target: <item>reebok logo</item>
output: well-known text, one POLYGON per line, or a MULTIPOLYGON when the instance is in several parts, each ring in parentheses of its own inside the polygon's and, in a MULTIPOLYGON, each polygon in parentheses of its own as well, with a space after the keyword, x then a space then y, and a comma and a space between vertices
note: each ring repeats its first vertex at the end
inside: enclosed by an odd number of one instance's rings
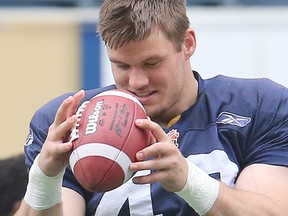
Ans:
POLYGON ((244 127, 250 123, 251 122, 251 118, 249 117, 242 116, 227 112, 223 112, 217 117, 216 122, 218 124, 229 124, 235 126, 244 127))

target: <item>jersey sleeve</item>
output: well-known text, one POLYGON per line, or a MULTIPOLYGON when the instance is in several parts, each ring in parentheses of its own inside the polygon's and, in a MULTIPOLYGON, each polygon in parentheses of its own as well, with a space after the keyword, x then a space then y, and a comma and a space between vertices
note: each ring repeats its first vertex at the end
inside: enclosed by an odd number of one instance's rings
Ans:
POLYGON ((288 89, 267 79, 262 79, 261 81, 251 82, 244 88, 242 93, 236 92, 238 93, 233 95, 237 102, 229 105, 224 109, 251 118, 251 122, 245 127, 236 129, 232 126, 220 126, 221 135, 220 133, 221 138, 225 143, 229 143, 233 146, 234 152, 237 156, 241 169, 252 164, 265 164, 281 166, 288 166, 288 89))
POLYGON ((276 99, 270 102, 267 101, 262 103, 268 103, 268 107, 263 109, 259 114, 255 115, 254 120, 255 120, 249 137, 247 140, 248 144, 248 148, 246 154, 246 160, 250 163, 263 163, 273 165, 288 166, 288 105, 287 100, 288 91, 285 96, 280 94, 275 95, 276 99))

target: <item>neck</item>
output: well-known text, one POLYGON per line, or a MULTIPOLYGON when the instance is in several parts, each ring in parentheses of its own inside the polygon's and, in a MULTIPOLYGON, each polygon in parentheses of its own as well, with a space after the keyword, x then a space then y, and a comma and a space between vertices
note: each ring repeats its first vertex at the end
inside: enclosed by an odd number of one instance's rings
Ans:
MULTIPOLYGON (((162 128, 166 128, 171 126, 171 121, 172 121, 179 116, 193 105, 196 103, 198 95, 198 82, 194 76, 194 75, 191 71, 191 74, 192 78, 186 79, 184 85, 184 89, 181 95, 179 95, 180 99, 174 105, 170 110, 166 110, 166 112, 162 112, 163 114, 161 115, 157 115, 155 118, 151 117, 153 121, 157 122, 162 128)), ((179 119, 177 121, 172 124, 176 123, 179 119)))

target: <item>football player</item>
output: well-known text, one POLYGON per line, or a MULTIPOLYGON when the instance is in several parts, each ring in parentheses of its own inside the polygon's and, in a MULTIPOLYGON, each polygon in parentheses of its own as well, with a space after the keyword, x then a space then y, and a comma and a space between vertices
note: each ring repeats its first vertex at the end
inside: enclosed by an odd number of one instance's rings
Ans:
POLYGON ((147 215, 184 216, 190 215, 255 216, 263 215, 288 216, 288 207, 288 92, 286 88, 266 79, 242 79, 219 76, 209 79, 202 79, 200 74, 193 70, 190 60, 196 49, 196 38, 194 30, 190 26, 186 11, 185 0, 106 0, 101 7, 99 19, 99 32, 106 45, 115 81, 114 85, 85 92, 82 90, 74 94, 66 94, 51 101, 35 113, 30 125, 30 134, 27 139, 25 149, 30 170, 30 177, 25 199, 16 215, 22 215, 107 216, 147 215), (82 100, 87 100, 101 92, 115 88, 127 90, 142 102, 150 118, 136 120, 135 124, 150 131, 154 138, 150 146, 136 153, 138 161, 130 165, 130 169, 137 172, 134 178, 114 190, 104 193, 92 193, 85 190, 78 183, 67 165, 72 146, 66 138, 77 119, 75 112, 82 100))

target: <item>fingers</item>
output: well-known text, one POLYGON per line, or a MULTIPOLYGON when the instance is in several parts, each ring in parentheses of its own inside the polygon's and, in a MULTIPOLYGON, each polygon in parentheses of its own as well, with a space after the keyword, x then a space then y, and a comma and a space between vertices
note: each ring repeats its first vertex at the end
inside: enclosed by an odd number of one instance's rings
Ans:
POLYGON ((163 179, 167 178, 167 177, 169 170, 164 170, 160 172, 152 172, 151 174, 140 176, 135 177, 132 179, 133 183, 138 184, 146 184, 158 182, 162 182, 163 180, 163 179))
POLYGON ((68 115, 67 110, 68 112, 70 105, 71 107, 73 102, 73 98, 74 97, 70 96, 66 99, 65 99, 58 109, 56 114, 55 117, 54 121, 53 126, 58 127, 61 123, 67 119, 68 115))
POLYGON ((158 142, 140 151, 136 154, 136 158, 138 159, 138 162, 132 163, 130 167, 130 169, 134 171, 143 170, 164 170, 173 168, 174 165, 177 164, 178 160, 176 157, 182 157, 182 155, 178 149, 177 150, 176 146, 170 143, 160 143, 158 142))
POLYGON ((133 171, 148 170, 152 170, 151 174, 146 175, 142 176, 138 176, 133 178, 133 182, 136 184, 145 184, 157 182, 160 182, 164 188, 168 191, 177 191, 181 189, 185 183, 187 178, 187 174, 188 170, 186 161, 179 150, 174 146, 170 144, 164 145, 161 143, 157 143, 147 148, 158 146, 162 147, 160 151, 161 153, 155 158, 147 160, 134 163, 130 164, 130 169, 133 171))
POLYGON ((84 90, 80 90, 75 94, 74 95, 69 97, 63 101, 63 102, 58 109, 54 121, 54 126, 58 127, 58 126, 68 118, 72 116, 76 111, 77 108, 80 102, 83 98, 85 94, 84 90))
POLYGON ((53 137, 53 131, 52 134, 48 136, 44 143, 40 153, 40 156, 38 162, 40 169, 48 176, 55 176, 64 169, 68 164, 69 154, 70 156, 72 148, 72 144, 69 140, 69 142, 63 142, 61 139, 57 140, 58 139, 53 140, 49 137, 53 137))
POLYGON ((173 147, 169 142, 169 144, 163 143, 156 143, 138 152, 136 155, 138 162, 136 162, 131 165, 131 169, 136 170, 145 170, 149 169, 154 170, 160 170, 169 169, 171 164, 171 161, 169 161, 169 155, 178 154, 178 150, 173 147), (145 159, 150 159, 148 160, 145 159))
POLYGON ((176 156, 182 157, 182 155, 176 146, 172 142, 170 138, 160 126, 156 123, 148 119, 139 119, 134 122, 139 127, 151 131, 151 133, 157 142, 156 142, 140 151, 136 155, 138 162, 131 164, 130 169, 134 171, 150 169, 151 170, 162 170, 171 169, 170 165, 173 164, 173 160, 177 160, 176 156))
POLYGON ((138 127, 150 131, 156 142, 140 151, 135 155, 139 162, 135 162, 130 165, 130 169, 133 171, 148 170, 152 170, 151 174, 144 176, 138 176, 133 178, 133 182, 137 184, 144 184, 156 182, 160 182, 165 189, 169 191, 177 191, 181 189, 186 181, 187 175, 187 164, 185 159, 182 154, 176 146, 171 139, 159 125, 149 119, 138 119, 134 122, 138 127))
POLYGON ((46 139, 42 147, 40 155, 38 162, 41 169, 46 175, 53 176, 57 175, 60 172, 67 166, 69 157, 72 147, 72 142, 66 142, 67 137, 70 133, 71 129, 77 121, 77 117, 75 114, 77 108, 80 102, 83 98, 86 93, 82 90, 71 96, 65 99, 58 109, 53 123, 49 128, 48 134, 46 139))
POLYGON ((73 126, 76 123, 77 119, 75 115, 76 110, 80 102, 83 98, 85 94, 84 90, 80 90, 80 91, 64 100, 63 102, 58 109, 53 123, 49 128, 49 132, 54 131, 51 138, 54 140, 56 139, 60 139, 64 140, 65 137, 69 131, 73 126))
POLYGON ((63 140, 68 140, 68 136, 70 135, 67 135, 69 133, 70 134, 70 131, 73 126, 74 126, 77 121, 77 116, 75 115, 72 116, 66 119, 67 120, 63 122, 57 127, 52 127, 53 129, 49 130, 49 132, 53 130, 54 128, 54 130, 50 137, 51 139, 52 140, 56 140, 54 141, 60 140, 65 141, 63 140))
POLYGON ((171 141, 170 139, 160 126, 156 123, 152 121, 149 119, 137 119, 136 118, 135 123, 137 127, 151 131, 152 135, 154 136, 156 140, 154 141, 161 141, 163 142, 167 141, 171 141))
POLYGON ((43 145, 42 152, 46 153, 54 158, 57 158, 63 154, 71 150, 72 146, 72 142, 65 142, 67 135, 76 122, 77 120, 77 116, 73 115, 65 121, 56 127, 52 125, 50 126, 48 134, 44 144, 43 145))
POLYGON ((85 94, 85 91, 83 90, 78 91, 76 94, 73 95, 73 101, 72 105, 68 111, 67 110, 67 115, 69 116, 73 115, 76 111, 79 105, 80 101, 84 98, 85 94))
POLYGON ((136 158, 140 161, 144 160, 149 157, 157 157, 162 154, 166 154, 170 152, 168 151, 171 147, 175 149, 175 147, 170 138, 165 132, 158 124, 154 122, 149 119, 137 119, 135 122, 138 128, 145 129, 151 132, 154 142, 153 140, 153 145, 150 146, 140 151, 136 154, 136 158), (168 145, 167 149, 162 146, 164 145, 168 145), (165 150, 164 152, 163 149, 165 150))

